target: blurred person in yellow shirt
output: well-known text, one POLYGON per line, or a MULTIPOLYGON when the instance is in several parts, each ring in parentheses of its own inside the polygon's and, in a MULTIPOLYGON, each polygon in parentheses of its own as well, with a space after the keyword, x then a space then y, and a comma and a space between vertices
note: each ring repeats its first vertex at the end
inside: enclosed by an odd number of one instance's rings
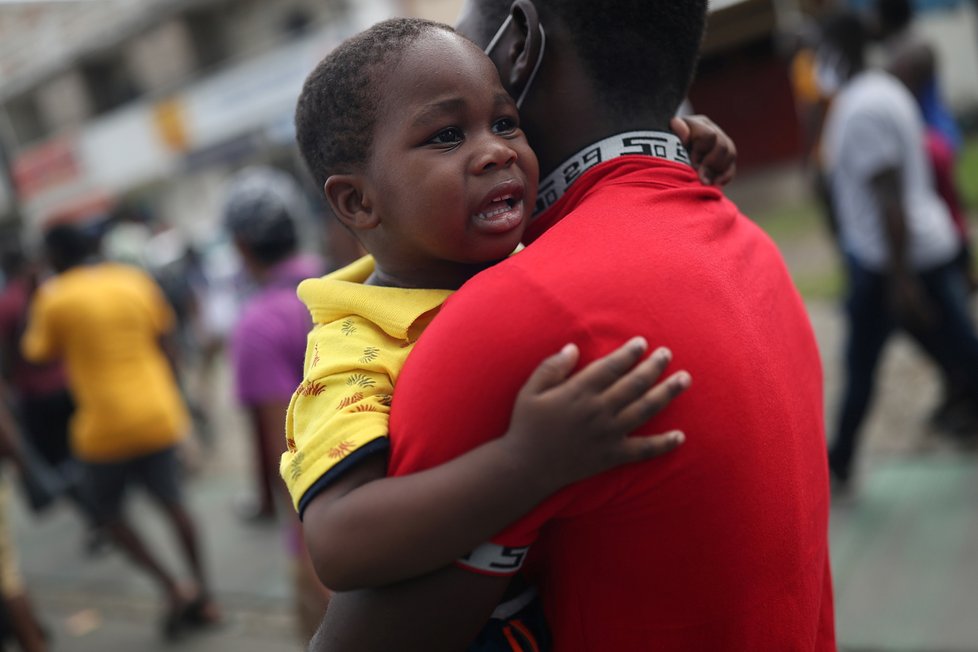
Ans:
POLYGON ((213 622, 220 618, 204 572, 196 526, 184 504, 176 446, 187 434, 189 423, 163 339, 174 327, 174 316, 159 287, 145 272, 131 266, 98 261, 94 238, 76 225, 56 225, 44 235, 48 259, 58 274, 41 287, 34 298, 22 344, 24 356, 32 361, 64 360, 70 388, 78 405, 71 424, 71 449, 84 466, 97 509, 97 515, 109 536, 135 563, 157 581, 169 604, 163 620, 163 635, 171 639, 183 633, 188 625, 213 622), (184 587, 162 566, 124 516, 123 499, 131 481, 140 482, 160 506, 176 533, 197 585, 192 591, 184 587))

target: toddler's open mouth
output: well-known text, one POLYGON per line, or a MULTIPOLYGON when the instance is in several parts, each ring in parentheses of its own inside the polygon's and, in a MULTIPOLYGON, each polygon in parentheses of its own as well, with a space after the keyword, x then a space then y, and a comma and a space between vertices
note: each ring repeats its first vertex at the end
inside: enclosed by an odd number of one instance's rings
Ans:
POLYGON ((525 213, 523 199, 524 191, 522 185, 515 181, 507 181, 492 190, 478 210, 473 216, 473 222, 482 230, 489 233, 502 233, 510 230, 520 225, 523 221, 525 213))

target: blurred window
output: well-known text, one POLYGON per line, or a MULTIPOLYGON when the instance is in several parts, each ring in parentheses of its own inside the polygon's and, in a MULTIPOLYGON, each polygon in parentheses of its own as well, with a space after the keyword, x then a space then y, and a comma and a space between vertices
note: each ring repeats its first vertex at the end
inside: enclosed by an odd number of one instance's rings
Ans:
POLYGON ((124 61, 116 57, 103 57, 82 62, 80 68, 86 84, 89 90, 89 94, 95 113, 100 114, 107 112, 135 99, 140 94, 140 90, 124 61))
POLYGON ((44 123, 34 93, 29 93, 15 98, 7 102, 5 108, 9 116, 18 144, 23 145, 39 140, 48 135, 48 128, 44 123))
POLYGON ((224 3, 194 9, 184 14, 191 41, 197 59, 198 67, 203 68, 209 68, 227 59, 230 54, 225 22, 235 13, 224 3))

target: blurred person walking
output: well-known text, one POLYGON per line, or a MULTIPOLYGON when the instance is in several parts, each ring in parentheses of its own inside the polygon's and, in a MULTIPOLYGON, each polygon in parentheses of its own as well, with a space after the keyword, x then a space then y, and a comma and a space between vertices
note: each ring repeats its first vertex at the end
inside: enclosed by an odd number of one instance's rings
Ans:
POLYGON ((296 295, 296 286, 304 279, 322 275, 324 266, 319 258, 299 252, 298 227, 305 214, 304 199, 292 178, 283 172, 268 167, 253 167, 242 170, 228 183, 222 218, 256 290, 244 301, 240 315, 231 335, 231 358, 237 399, 248 411, 254 437, 254 501, 241 507, 242 516, 251 519, 273 518, 276 498, 284 488, 278 471, 280 458, 285 449, 284 427, 286 410, 293 393, 301 382, 307 335, 312 325, 307 311, 296 295))
POLYGON ((188 430, 188 419, 163 342, 174 325, 173 313, 156 284, 146 273, 134 267, 97 260, 94 239, 76 225, 60 225, 49 229, 44 238, 48 259, 58 274, 40 287, 35 296, 21 347, 26 358, 37 362, 64 359, 77 410, 71 422, 71 448, 83 465, 95 500, 97 516, 111 539, 160 586, 168 603, 161 629, 169 640, 183 633, 188 625, 214 623, 220 616, 205 572, 196 525, 185 507, 176 448, 188 430), (182 585, 165 569, 124 516, 123 503, 127 488, 134 482, 140 482, 160 506, 179 539, 181 550, 196 582, 192 589, 182 585))
MULTIPOLYGON (((257 290, 245 301, 231 337, 231 359, 237 398, 247 411, 252 428, 254 455, 254 502, 246 505, 242 515, 250 519, 273 519, 277 500, 284 496, 285 487, 279 475, 279 461, 286 448, 285 428, 286 412, 293 393, 302 382, 307 336, 312 326, 310 314, 296 294, 299 281, 324 274, 324 262, 314 255, 300 253, 298 235, 301 224, 309 216, 306 201, 294 179, 283 171, 266 167, 251 167, 238 172, 228 183, 223 209, 223 221, 257 290)), ((302 638, 308 641, 321 621, 328 599, 328 593, 314 573, 295 512, 289 507, 286 511, 286 546, 293 562, 296 605, 302 638)))
MULTIPOLYGON (((904 83, 917 101, 926 124, 925 145, 932 168, 936 191, 946 204, 961 245, 957 261, 972 293, 978 286, 978 279, 972 269, 972 245, 965 212, 955 175, 958 153, 963 145, 963 137, 956 121, 944 100, 937 73, 937 53, 931 43, 913 28, 914 8, 910 0, 876 0, 874 8, 875 36, 882 41, 886 69, 904 83)), ((943 397, 931 416, 931 422, 939 428, 953 433, 978 429, 978 413, 968 397, 965 379, 946 377, 943 397)))
POLYGON ((0 263, 7 281, 0 295, 0 361, 13 413, 24 434, 21 447, 25 470, 23 476, 28 499, 34 511, 40 511, 49 503, 44 500, 38 503, 36 481, 61 484, 88 528, 86 547, 90 553, 100 549, 105 540, 97 525, 93 501, 82 476, 81 468, 71 452, 69 441, 69 423, 75 409, 74 401, 69 390, 63 364, 59 361, 36 364, 24 358, 20 349, 20 340, 26 327, 29 305, 40 282, 41 269, 37 261, 30 260, 19 243, 12 244, 0 254, 0 263))
POLYGON ((828 463, 838 488, 845 488, 850 479, 859 429, 870 406, 879 359, 890 334, 899 326, 915 338, 948 377, 965 379, 971 401, 978 397, 978 340, 968 311, 966 283, 955 264, 961 246, 944 203, 936 193, 924 143, 925 131, 922 115, 911 93, 900 81, 885 71, 865 68, 866 29, 856 13, 842 12, 832 15, 824 24, 820 64, 824 68, 823 77, 835 77, 843 82, 828 114, 823 141, 826 164, 839 221, 841 244, 846 256, 849 286, 846 304, 850 326, 845 356, 847 382, 828 463))
POLYGON ((828 232, 834 244, 838 245, 838 221, 833 209, 828 181, 822 165, 821 140, 826 115, 836 88, 831 84, 820 83, 816 67, 817 51, 821 40, 819 20, 815 17, 803 15, 794 33, 786 35, 789 75, 799 125, 802 144, 801 160, 803 171, 810 182, 812 195, 819 205, 828 232))
POLYGON ((957 157, 963 145, 963 136, 955 118, 945 101, 939 84, 937 53, 932 45, 913 29, 914 9, 910 0, 876 0, 874 9, 875 35, 883 44, 886 69, 904 83, 913 95, 919 106, 926 126, 925 145, 933 168, 936 190, 947 205, 962 246, 959 262, 973 290, 976 284, 971 267, 971 244, 965 212, 955 177, 957 157))
MULTIPOLYGON (((0 627, 0 648, 3 648, 3 640, 6 634, 12 634, 23 652, 45 652, 48 648, 45 634, 32 605, 18 567, 16 550, 11 535, 9 519, 9 490, 4 478, 0 478, 0 606, 3 612, 3 625, 7 625, 11 631, 4 631, 6 627, 0 627)), ((23 455, 22 438, 7 404, 9 391, 4 382, 0 379, 0 459, 10 460, 21 473, 28 473, 23 455)))
POLYGON ((100 226, 102 254, 106 260, 138 267, 149 273, 162 291, 174 312, 175 326, 171 339, 172 354, 182 398, 189 410, 192 418, 194 438, 186 438, 181 453, 189 470, 196 470, 199 465, 199 446, 209 451, 215 446, 209 417, 190 388, 191 374, 202 348, 197 340, 201 330, 198 325, 199 309, 194 283, 199 275, 195 267, 197 260, 187 239, 178 228, 161 220, 147 207, 138 203, 123 203, 115 209, 100 226))

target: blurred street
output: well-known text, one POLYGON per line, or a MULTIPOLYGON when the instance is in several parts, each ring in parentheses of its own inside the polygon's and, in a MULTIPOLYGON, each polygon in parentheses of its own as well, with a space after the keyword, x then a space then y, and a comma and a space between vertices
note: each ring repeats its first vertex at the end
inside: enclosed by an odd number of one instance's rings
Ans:
MULTIPOLYGON (((244 523, 233 510, 237 499, 250 494, 250 437, 239 412, 232 408, 226 368, 222 360, 215 422, 215 449, 211 452, 191 451, 192 475, 185 487, 191 508, 201 530, 207 564, 225 617, 223 625, 194 634, 172 645, 163 641, 160 632, 163 604, 156 587, 115 550, 109 549, 91 557, 86 553, 81 523, 68 505, 58 505, 38 518, 28 514, 19 495, 12 503, 16 510, 14 525, 23 573, 37 607, 54 638, 54 649, 73 652, 181 649, 278 652, 303 649, 297 638, 292 614, 290 570, 280 527, 272 522, 244 523)), ((156 508, 136 491, 129 512, 149 543, 166 563, 181 578, 189 577, 166 537, 172 537, 156 508)))
MULTIPOLYGON (((879 376, 881 382, 861 451, 854 498, 833 507, 831 535, 840 649, 854 652, 978 652, 978 532, 978 455, 929 430, 926 419, 939 398, 938 377, 902 335, 891 344, 879 376)), ((80 522, 64 505, 38 518, 25 513, 22 499, 15 499, 15 528, 25 578, 58 650, 77 651, 187 649, 279 652, 302 649, 293 622, 288 565, 279 528, 271 524, 257 526, 241 523, 233 511, 235 498, 247 492, 248 439, 240 415, 231 408, 223 370, 215 419, 216 445, 212 453, 192 456, 200 460, 187 489, 203 531, 208 560, 225 616, 224 626, 191 636, 174 646, 163 643, 158 631, 162 605, 154 587, 112 550, 93 558, 85 556, 80 522)), ((840 363, 844 321, 835 300, 812 298, 807 303, 823 356, 829 424, 840 393, 840 363)), ((834 266, 834 253, 817 224, 812 224, 780 243, 793 273, 805 275, 813 266, 823 269, 834 266)), ((154 510, 142 510, 146 503, 136 502, 134 510, 146 531, 166 535, 154 510)), ((730 192, 748 213, 753 206, 751 183, 744 179, 730 192)), ((767 200, 777 191, 760 179, 767 200)))

